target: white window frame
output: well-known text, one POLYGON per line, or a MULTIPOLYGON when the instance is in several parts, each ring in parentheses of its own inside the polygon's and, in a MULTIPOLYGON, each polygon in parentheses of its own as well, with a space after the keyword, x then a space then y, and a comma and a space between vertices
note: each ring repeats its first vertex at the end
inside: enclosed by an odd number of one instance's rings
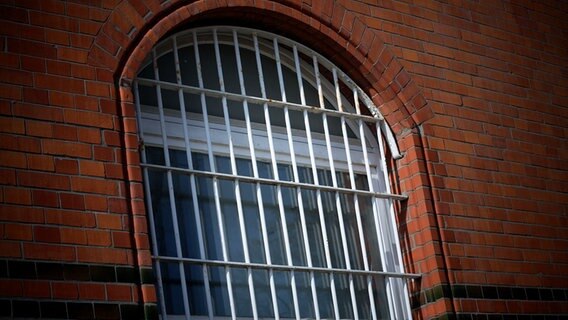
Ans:
MULTIPOLYGON (((137 78, 134 83, 139 131, 143 146, 155 146, 164 148, 165 165, 147 163, 145 152, 141 152, 148 212, 159 299, 164 302, 160 265, 160 261, 177 262, 179 266, 185 314, 181 316, 167 315, 164 303, 159 306, 162 319, 222 318, 213 315, 211 296, 207 283, 205 287, 208 317, 192 315, 189 307, 184 264, 201 264, 205 283, 208 277, 206 266, 222 266, 225 270, 232 320, 237 318, 231 288, 231 267, 245 268, 248 272, 253 318, 258 319, 251 269, 259 268, 270 271, 270 284, 275 317, 279 319, 272 275, 272 271, 289 271, 296 318, 299 319, 298 300, 295 290, 294 271, 304 271, 310 273, 315 318, 320 319, 313 272, 329 273, 335 318, 339 319, 334 288, 334 274, 344 273, 349 275, 353 318, 359 319, 353 285, 353 275, 366 275, 372 318, 377 319, 372 281, 373 277, 385 277, 390 317, 394 319, 411 319, 407 281, 420 275, 404 272, 392 201, 405 200, 405 196, 391 193, 386 165, 384 140, 395 160, 401 157, 392 132, 369 97, 344 73, 328 60, 310 49, 291 40, 263 31, 237 27, 214 26, 188 30, 169 37, 154 47, 151 59, 143 66, 153 63, 155 79, 137 78), (343 220, 339 219, 346 269, 332 268, 325 230, 322 233, 327 260, 327 268, 315 267, 310 263, 309 245, 305 244, 307 266, 293 265, 287 240, 287 231, 283 229, 288 265, 278 265, 270 263, 270 253, 266 253, 267 264, 250 263, 239 188, 239 181, 255 183, 259 195, 261 183, 275 185, 281 198, 280 187, 316 190, 322 228, 325 228, 321 191, 334 191, 338 214, 341 215, 340 194, 352 194, 357 204, 357 196, 373 196, 373 207, 383 266, 381 271, 369 270, 363 235, 360 239, 365 270, 350 269, 343 220), (235 191, 245 258, 244 262, 229 261, 222 223, 218 226, 223 245, 223 260, 206 260, 202 233, 198 235, 202 259, 190 259, 182 256, 177 213, 175 206, 172 173, 189 175, 191 182, 191 190, 196 191, 195 180, 199 175, 213 178, 218 218, 222 221, 218 192, 217 179, 228 179, 234 181, 235 191), (267 99, 264 87, 262 68, 258 68, 262 97, 246 95, 239 50, 235 50, 241 90, 240 94, 226 92, 221 81, 220 90, 204 89, 197 49, 193 44, 207 43, 197 41, 205 34, 212 34, 209 43, 215 45, 218 76, 223 79, 223 69, 219 56, 219 43, 228 44, 254 51, 260 67, 260 55, 268 56, 277 62, 278 76, 283 99, 279 101, 267 99), (158 170, 166 173, 176 242, 176 256, 161 256, 158 251, 148 174, 148 170, 158 170), (171 149, 186 150, 189 164, 192 152, 207 152, 212 169, 214 155, 230 156, 233 174, 194 170, 190 163, 189 168, 178 168, 171 165, 167 150, 171 149), (181 110, 185 110, 183 92, 200 95, 203 113, 199 114, 168 109, 164 107, 161 94, 162 89, 177 91, 181 110), (187 45, 195 48, 199 86, 184 85, 181 80, 178 50, 187 45), (245 115, 245 121, 226 117, 202 116, 207 113, 205 96, 221 98, 225 116, 227 112, 227 100, 242 101, 245 115), (286 120, 286 128, 251 122, 247 103, 263 104, 266 119, 270 119, 268 109, 272 107, 283 107, 286 120), (296 71, 302 103, 288 103, 281 70, 283 66, 296 71), (173 50, 178 82, 159 81, 157 59, 173 50), (355 174, 367 175, 370 190, 357 190, 353 182, 351 188, 339 188, 334 172, 348 172, 352 183, 355 174), (155 88, 157 94, 158 106, 140 105, 139 89, 142 85, 155 88), (304 97, 303 79, 318 90, 320 106, 307 106, 304 97), (235 158, 252 159, 253 177, 236 175, 235 158), (277 178, 276 163, 290 163, 294 171, 294 181, 282 181, 277 178), (311 113, 322 114, 325 134, 310 132, 308 117, 311 113), (274 179, 259 178, 255 160, 272 162, 274 179), (289 122, 289 109, 303 112, 305 131, 293 129, 289 122), (340 117, 343 137, 333 137, 328 133, 327 117, 340 117), (296 170, 298 166, 312 167, 314 184, 300 183, 296 170), (318 184, 316 167, 332 171, 332 187, 318 184), (352 90, 354 106, 340 93, 340 83, 352 90), (335 97, 334 104, 337 110, 323 109, 323 97, 335 97), (324 68, 334 76, 329 80, 319 74, 319 66, 324 68), (359 105, 361 100, 372 116, 363 115, 359 105), (293 49, 290 53, 277 50, 282 45, 293 49), (240 35, 245 35, 253 41, 240 42, 240 35), (300 54, 312 58, 313 64, 300 58, 300 54), (354 132, 357 138, 347 137, 347 128, 354 132), (365 160, 354 162, 352 158, 365 160), (370 128, 375 129, 375 136, 370 128)), ((257 197, 266 250, 266 227, 263 218, 262 197, 257 197)), ((303 236, 308 237, 303 214, 301 192, 298 196, 303 236)), ((355 205, 357 224, 361 228, 359 206, 355 205)), ((194 213, 198 212, 196 192, 193 192, 194 213)), ((282 228, 287 229, 281 206, 282 228)), ((200 226, 200 215, 195 213, 196 224, 200 226)))

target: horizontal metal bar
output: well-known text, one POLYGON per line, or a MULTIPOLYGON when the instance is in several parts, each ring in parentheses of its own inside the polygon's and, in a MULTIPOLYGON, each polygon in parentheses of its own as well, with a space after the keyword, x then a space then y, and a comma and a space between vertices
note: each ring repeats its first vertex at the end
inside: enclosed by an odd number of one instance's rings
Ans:
POLYGON ((266 103, 270 106, 279 107, 288 107, 292 109, 301 111, 306 110, 313 113, 325 113, 336 117, 340 117, 342 116, 353 119, 360 119, 367 122, 377 123, 383 121, 383 119, 370 116, 322 108, 318 106, 304 105, 290 102, 286 102, 265 98, 251 96, 197 87, 185 85, 179 85, 176 83, 162 81, 139 77, 137 80, 140 84, 146 85, 159 86, 162 88, 173 90, 177 90, 181 89, 185 92, 197 94, 203 93, 207 96, 216 97, 220 98, 224 97, 230 100, 241 102, 245 100, 249 102, 260 104, 266 103))
POLYGON ((347 194, 355 194, 374 197, 377 198, 399 200, 403 201, 409 198, 405 195, 374 192, 362 190, 343 188, 335 188, 331 186, 317 185, 305 183, 290 181, 277 180, 262 178, 257 178, 248 176, 236 175, 205 171, 174 167, 170 167, 162 165, 143 163, 140 165, 145 168, 153 169, 163 171, 171 171, 187 175, 194 175, 205 176, 213 178, 220 178, 230 180, 235 180, 254 183, 258 183, 272 185, 277 185, 291 187, 298 187, 308 189, 342 193, 347 194))
POLYGON ((285 265, 277 265, 273 264, 271 265, 256 263, 249 263, 233 261, 210 260, 204 259, 186 258, 163 256, 152 256, 152 259, 158 261, 164 261, 183 262, 195 264, 200 264, 212 266, 249 268, 270 270, 291 271, 296 271, 330 273, 337 273, 357 275, 366 275, 399 278, 404 278, 411 279, 420 278, 422 274, 408 273, 402 273, 378 271, 349 269, 330 268, 318 267, 297 266, 285 265))

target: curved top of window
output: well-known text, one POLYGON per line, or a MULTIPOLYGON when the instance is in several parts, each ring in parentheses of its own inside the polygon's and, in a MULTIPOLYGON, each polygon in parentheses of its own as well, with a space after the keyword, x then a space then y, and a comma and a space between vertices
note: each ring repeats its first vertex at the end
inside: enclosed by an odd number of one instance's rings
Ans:
MULTIPOLYGON (((378 124, 395 160, 401 157, 394 137, 390 129, 384 122, 381 114, 368 95, 343 72, 327 59, 309 48, 292 40, 267 32, 247 28, 218 26, 193 29, 177 33, 156 45, 153 52, 142 65, 137 78, 139 84, 148 86, 161 85, 163 105, 166 112, 180 109, 177 89, 182 88, 185 94, 185 111, 200 114, 199 94, 204 92, 210 102, 207 112, 209 116, 223 117, 221 103, 212 102, 226 96, 231 119, 245 121, 245 116, 242 108, 236 107, 246 98, 253 105, 287 106, 291 110, 290 121, 292 129, 305 130, 301 111, 307 107, 310 111, 310 129, 315 134, 324 134, 325 129, 321 121, 314 120, 318 112, 330 114, 328 126, 330 137, 341 137, 340 116, 361 119, 366 122, 378 124), (199 50, 200 62, 196 63, 196 46, 199 50), (236 59, 242 60, 239 69, 236 59), (235 43, 240 49, 235 52, 235 43), (174 47, 179 51, 174 54, 174 47), (219 50, 215 51, 216 43, 219 50)), ((156 90, 139 90, 139 98, 142 106, 158 106, 156 90)), ((284 114, 270 110, 271 124, 276 127, 285 128, 284 114)), ((251 112, 250 121, 254 124, 265 124, 263 112, 251 112)), ((358 129, 348 126, 347 131, 348 138, 357 138, 358 129)))

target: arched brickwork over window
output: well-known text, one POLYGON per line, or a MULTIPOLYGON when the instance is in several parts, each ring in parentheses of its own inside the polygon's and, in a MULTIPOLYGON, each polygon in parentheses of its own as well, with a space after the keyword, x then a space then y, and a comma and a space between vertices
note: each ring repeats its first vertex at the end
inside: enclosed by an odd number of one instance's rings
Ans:
MULTIPOLYGON (((122 121, 126 139, 126 145, 132 152, 126 153, 130 176, 135 187, 132 196, 133 205, 142 220, 144 212, 139 182, 141 176, 137 158, 135 109, 133 103, 132 80, 153 46, 164 36, 187 26, 208 24, 222 18, 237 24, 245 24, 255 20, 263 27, 301 41, 307 33, 312 36, 314 48, 326 55, 359 83, 377 106, 395 133, 401 151, 405 156, 396 163, 398 179, 397 190, 410 196, 398 216, 405 262, 408 271, 422 273, 423 277, 415 292, 445 283, 447 279, 443 264, 422 264, 421 261, 436 261, 435 256, 442 249, 437 245, 436 220, 433 215, 427 170, 423 164, 424 158, 429 156, 422 151, 422 142, 417 129, 420 123, 434 116, 416 86, 375 32, 361 23, 358 18, 335 2, 322 2, 322 8, 315 6, 308 8, 294 1, 279 3, 267 1, 254 5, 246 2, 240 5, 225 6, 214 1, 199 1, 186 5, 170 2, 164 7, 149 1, 146 6, 123 1, 112 14, 102 28, 87 59, 92 65, 113 70, 119 86, 122 121), (419 248, 412 247, 411 238, 419 237, 424 245, 419 248)), ((146 240, 147 228, 135 223, 135 230, 140 236, 138 257, 141 265, 151 265, 146 240)), ((155 301, 155 293, 149 285, 143 291, 143 298, 148 302, 155 301)), ((424 315, 439 313, 439 310, 421 310, 424 315)))

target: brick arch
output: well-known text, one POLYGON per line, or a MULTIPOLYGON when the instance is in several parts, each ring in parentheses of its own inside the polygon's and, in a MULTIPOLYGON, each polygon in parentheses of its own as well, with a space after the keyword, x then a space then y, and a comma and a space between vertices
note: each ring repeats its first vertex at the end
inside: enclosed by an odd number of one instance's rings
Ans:
MULTIPOLYGON (((404 238, 402 243, 406 261, 412 272, 420 272, 425 274, 420 285, 413 289, 419 291, 448 282, 445 266, 436 259, 436 254, 443 250, 438 243, 440 236, 436 233, 435 206, 431 201, 429 174, 425 161, 431 155, 423 149, 423 142, 417 129, 420 124, 434 116, 433 112, 417 86, 381 39, 377 32, 367 26, 355 15, 333 1, 312 1, 312 7, 304 6, 297 0, 275 1, 237 1, 228 1, 231 5, 212 0, 201 0, 186 5, 172 0, 163 7, 156 1, 139 2, 123 0, 114 10, 99 32, 88 58, 90 64, 113 71, 118 85, 122 130, 125 135, 125 146, 132 152, 127 152, 125 161, 128 168, 128 179, 137 187, 130 189, 132 207, 140 214, 141 222, 134 225, 134 232, 141 235, 142 240, 136 243, 140 265, 150 265, 143 199, 136 141, 137 133, 132 91, 130 85, 142 63, 160 39, 182 28, 218 21, 241 23, 254 20, 254 27, 267 29, 306 44, 328 58, 354 79, 369 95, 377 105, 396 135, 400 150, 407 155, 396 163, 400 191, 409 194, 409 201, 405 203, 399 222, 404 238), (420 239, 422 246, 411 245, 412 239, 420 239)), ((155 302, 155 294, 151 286, 147 286, 141 297, 146 302, 155 302)), ((422 316, 427 317, 434 314, 422 308, 422 316)))
POLYGON ((374 30, 366 26, 360 18, 334 1, 316 1, 309 7, 296 0, 251 2, 253 1, 240 1, 230 4, 207 0, 198 1, 185 5, 171 0, 166 7, 155 1, 147 1, 142 4, 123 0, 113 11, 101 29, 89 54, 88 61, 94 65, 115 71, 116 76, 125 81, 133 79, 138 68, 153 46, 164 36, 175 29, 188 24, 197 24, 204 21, 232 21, 242 23, 254 17, 254 26, 262 26, 270 30, 305 43, 337 64, 357 82, 372 97, 396 135, 400 135, 434 116, 420 90, 374 30))

